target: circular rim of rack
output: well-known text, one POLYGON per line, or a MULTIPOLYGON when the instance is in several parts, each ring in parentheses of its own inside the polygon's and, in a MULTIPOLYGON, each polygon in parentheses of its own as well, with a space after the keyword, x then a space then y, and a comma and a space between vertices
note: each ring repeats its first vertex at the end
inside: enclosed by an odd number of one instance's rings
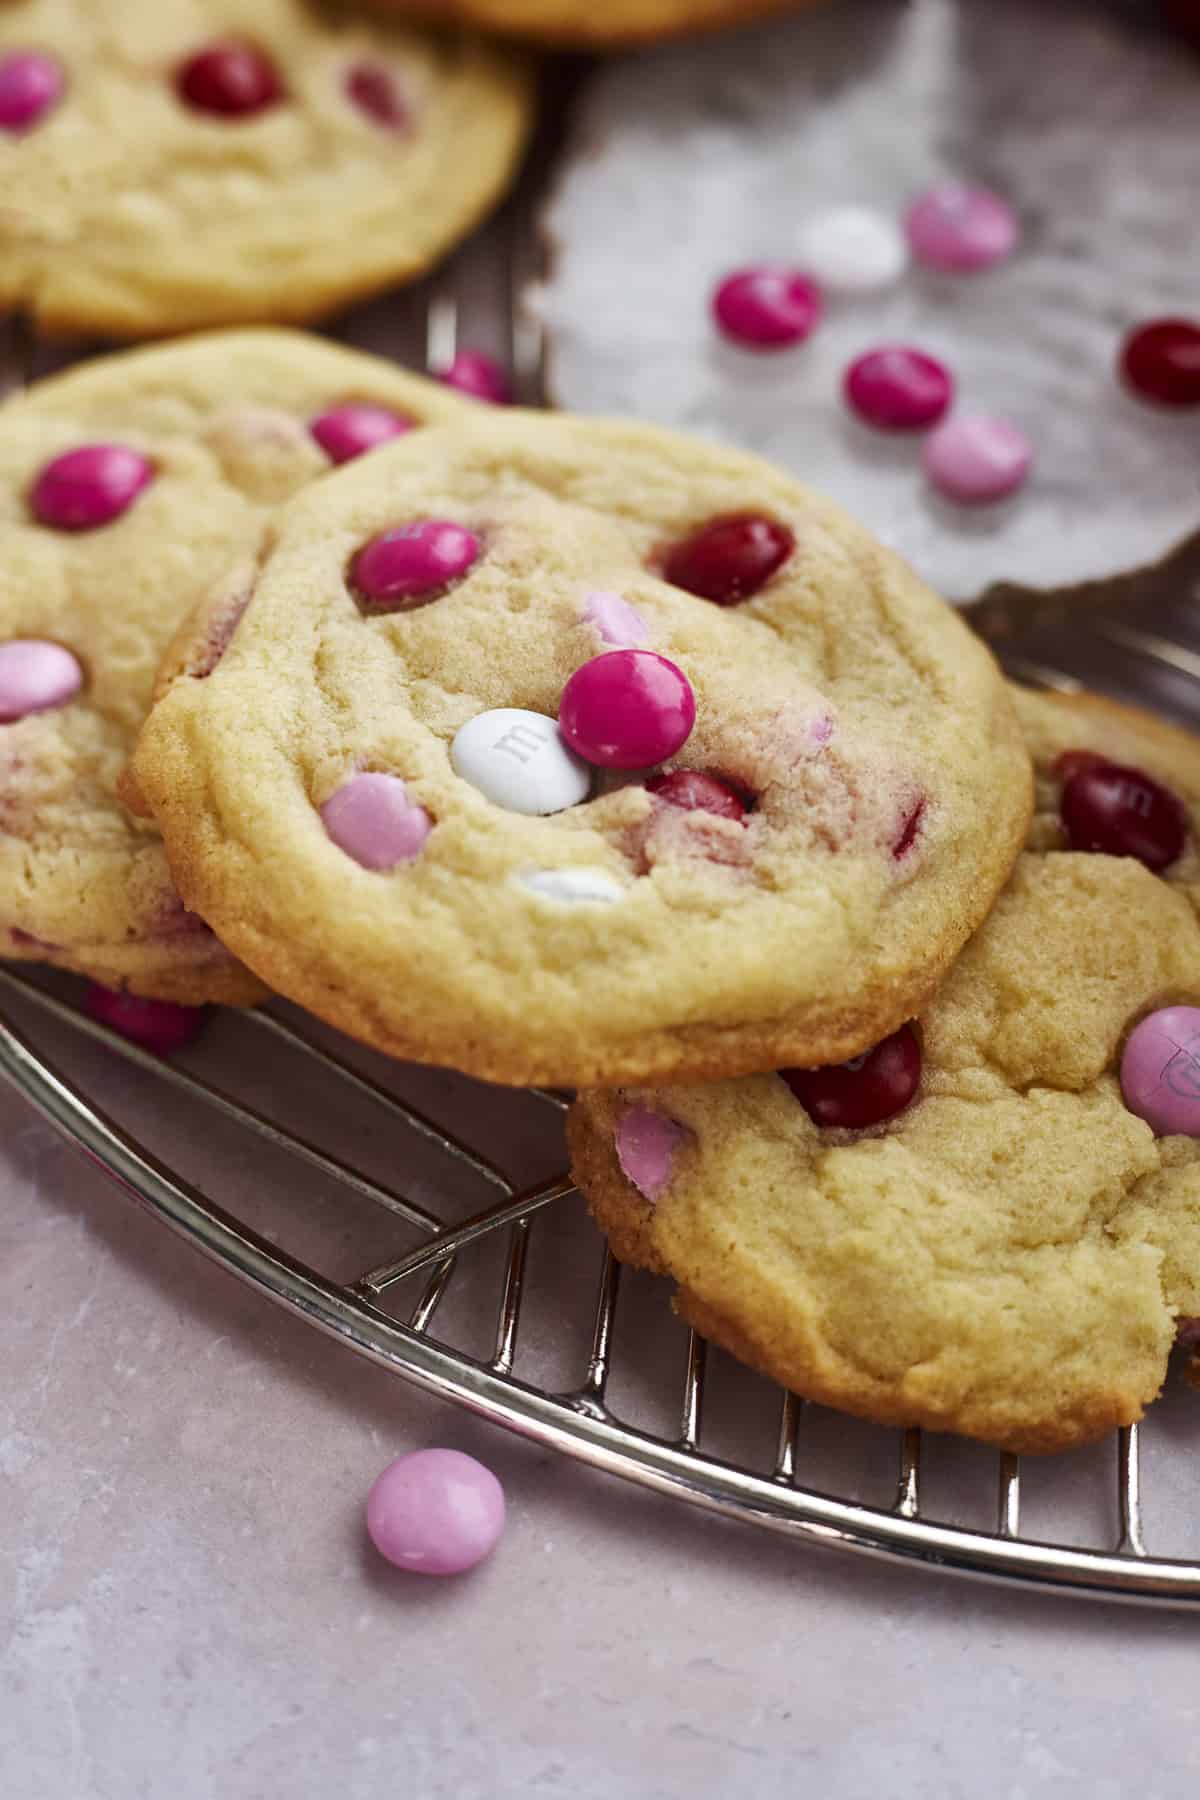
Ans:
MULTIPOLYGON (((906 1515, 901 1502, 891 1511, 856 1504, 794 1484, 787 1476, 758 1474, 624 1425, 587 1393, 553 1395, 462 1355, 387 1315, 364 1296, 334 1284, 241 1224, 159 1161, 85 1098, 0 1013, 0 1071, 43 1117, 101 1167, 133 1199, 218 1263, 316 1327, 414 1384, 512 1431, 602 1470, 713 1512, 830 1548, 1009 1585, 1092 1598, 1182 1608, 1200 1601, 1200 1563, 1064 1546, 939 1524, 906 1515)), ((9 986, 28 986, 9 975, 9 986)))

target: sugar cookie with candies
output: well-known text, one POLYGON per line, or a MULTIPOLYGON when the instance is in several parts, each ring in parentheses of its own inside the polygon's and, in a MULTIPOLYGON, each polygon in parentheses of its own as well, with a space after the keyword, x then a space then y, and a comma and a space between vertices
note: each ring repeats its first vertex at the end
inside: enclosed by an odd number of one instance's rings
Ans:
POLYGON ((568 1119, 574 1174, 618 1258, 673 1278, 678 1311, 699 1331, 803 1396, 885 1424, 959 1431, 1016 1451, 1063 1450, 1135 1421, 1159 1391, 1177 1329, 1194 1334, 1200 1302, 1200 740, 1104 700, 1016 693, 1037 776, 1037 809, 1012 880, 928 1007, 868 1053, 841 1067, 780 1072, 706 1087, 633 1088, 581 1096, 568 1119))
MULTIPOLYGON (((916 1012, 1005 881, 1032 804, 1030 767, 1007 691, 987 650, 911 572, 838 510, 757 460, 647 428, 518 414, 478 419, 386 448, 294 502, 281 517, 217 667, 187 652, 138 742, 135 777, 160 824, 184 899, 271 985, 379 1049, 509 1083, 602 1084, 654 1076, 687 1079, 854 1054, 916 1012)), ((211 641, 211 619, 200 615, 195 640, 211 641)))
POLYGON ((272 507, 338 464, 420 424, 469 409, 446 389, 377 360, 298 333, 252 329, 106 357, 41 382, 0 408, 0 515, 5 571, 0 588, 0 956, 54 963, 146 996, 191 1003, 256 999, 262 990, 177 895, 154 824, 132 817, 118 794, 124 766, 151 699, 157 667, 181 621, 214 584, 235 610, 272 507))

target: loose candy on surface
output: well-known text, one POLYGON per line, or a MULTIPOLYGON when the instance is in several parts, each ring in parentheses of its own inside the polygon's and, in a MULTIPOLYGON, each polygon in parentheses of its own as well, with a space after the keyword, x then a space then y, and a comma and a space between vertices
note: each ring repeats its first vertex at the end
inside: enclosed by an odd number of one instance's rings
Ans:
POLYGON ((953 181, 938 184, 916 199, 906 217, 905 228, 914 259, 927 267, 952 273, 975 273, 988 269, 1011 254, 1017 245, 1019 230, 1018 219, 1005 198, 987 189, 953 181))
POLYGON ((909 253, 906 238, 895 220, 880 210, 866 206, 848 205, 822 210, 805 222, 796 240, 797 260, 821 287, 835 294, 856 295, 872 293, 897 281, 908 267, 909 253))
POLYGON ((445 384, 477 400, 496 405, 510 404, 513 397, 511 383, 506 372, 498 360, 482 352, 465 349, 458 352, 439 377, 445 384))
POLYGON ((247 41, 231 38, 201 48, 188 57, 177 73, 176 84, 180 98, 194 110, 225 119, 243 118, 259 113, 280 102, 284 98, 282 82, 275 65, 262 49, 247 41))
POLYGON ((414 421, 389 408, 362 402, 349 402, 329 409, 312 420, 310 427, 313 437, 334 464, 341 464, 413 429, 414 421))
POLYGON ((42 121, 60 99, 67 84, 61 64, 55 58, 33 49, 0 55, 0 132, 17 135, 31 129, 42 121))
POLYGON ((921 1043, 911 1025, 905 1025, 871 1050, 846 1063, 805 1070, 783 1069, 779 1074, 816 1125, 827 1128, 863 1129, 888 1121, 906 1109, 915 1096, 920 1083, 922 1064, 921 1043))
POLYGON ((662 1114, 644 1107, 632 1107, 622 1115, 617 1127, 615 1145, 619 1164, 626 1177, 649 1202, 656 1201, 668 1185, 676 1153, 690 1135, 686 1128, 662 1114))
POLYGON ((775 520, 757 515, 741 514, 711 520, 687 537, 668 547, 660 560, 664 580, 721 606, 736 605, 756 595, 783 565, 796 546, 792 530, 775 520))
POLYGON ((415 859, 421 852, 433 826, 428 810, 410 798, 403 779, 385 772, 360 772, 351 777, 321 806, 320 816, 331 841, 367 870, 386 871, 415 859))
POLYGON ((52 641, 35 639, 14 639, 0 644, 0 724, 13 723, 29 715, 66 704, 82 688, 83 672, 77 658, 65 647, 52 641))
POLYGON ((996 416, 954 415, 932 432, 923 449, 922 466, 931 484, 945 497, 962 505, 985 504, 1009 497, 1023 487, 1033 466, 1034 452, 1029 438, 1012 422, 996 416))
MULTIPOLYGON (((758 451, 842 502, 953 599, 970 599, 1002 579, 1044 587, 1098 578, 1157 560, 1195 529, 1200 416, 1163 417, 1131 402, 1113 375, 1122 320, 1195 314, 1195 272, 1180 251, 1180 221, 1192 218, 1200 62, 1103 8, 1044 5, 1041 0, 928 0, 908 8, 844 0, 783 22, 608 65, 581 96, 563 173, 545 220, 557 252, 539 303, 550 332, 553 398, 573 410, 649 418, 758 451), (800 356, 770 363, 770 388, 722 355, 698 301, 731 265, 761 257, 764 208, 775 218, 782 192, 794 227, 833 206, 866 204, 898 219, 915 194, 965 171, 980 172, 1027 223, 1020 252, 978 277, 954 280, 920 271, 869 298, 870 340, 923 343, 936 317, 937 351, 958 376, 963 407, 1013 417, 1036 445, 1041 478, 1002 516, 951 515, 930 493, 917 461, 864 447, 835 404, 841 371, 864 347, 864 305, 831 305, 800 356), (704 230, 680 235, 679 218, 704 218, 704 230)), ((799 262, 798 239, 775 235, 782 255, 799 262)))
POLYGON ((85 1007, 90 1016, 139 1046, 162 1057, 189 1045, 201 1031, 205 1017, 205 1008, 179 1005, 167 1001, 148 999, 93 983, 86 992, 85 1007))
POLYGON ((1060 794, 1060 816, 1071 850, 1135 857, 1155 873, 1161 873, 1179 858, 1186 843, 1188 826, 1186 810, 1175 794, 1140 770, 1098 759, 1070 769, 1060 794))
POLYGON ((1120 373, 1127 386, 1141 398, 1163 407, 1184 408, 1200 407, 1200 325, 1190 319, 1171 318, 1149 321, 1134 329, 1123 342, 1120 355, 1120 373))
POLYGON ((500 808, 531 816, 549 816, 586 800, 592 788, 592 769, 567 746, 556 720, 525 709, 499 707, 475 716, 458 730, 451 745, 450 758, 455 772, 500 808))
POLYGON ((567 681, 560 704, 559 721, 565 742, 580 756, 592 764, 615 769, 645 768, 673 756, 688 738, 695 722, 695 698, 689 681, 676 664, 652 651, 628 649, 607 652, 582 665, 567 681))
POLYGON ((372 1486, 366 1505, 366 1529, 377 1550, 390 1562, 412 1572, 435 1576, 460 1574, 474 1567, 494 1550, 504 1530, 506 1509, 503 1488, 493 1473, 473 1457, 450 1449, 428 1449, 399 1457, 386 1467, 372 1486))
POLYGON ((352 566, 352 582, 370 612, 401 611, 439 597, 449 585, 465 576, 481 554, 482 545, 474 533, 453 521, 424 519, 376 535, 356 554, 352 566))
POLYGON ((40 471, 29 496, 30 509, 38 522, 50 528, 67 531, 85 531, 108 525, 124 514, 154 477, 153 466, 145 456, 120 444, 85 445, 56 457, 40 471))
POLYGON ((712 304, 715 321, 724 335, 736 344, 758 353, 790 348, 807 338, 820 320, 822 310, 820 292, 813 281, 798 271, 760 265, 730 274, 722 280, 715 291, 712 304))
POLYGON ((843 382, 843 393, 848 406, 864 423, 886 431, 913 431, 927 429, 942 417, 952 401, 954 386, 950 373, 942 362, 913 346, 889 345, 875 348, 857 357, 848 367, 843 382))
POLYGON ((1200 1137, 1200 1008, 1181 1005, 1157 1010, 1141 1020, 1129 1036, 1122 1057, 1120 1075, 1123 1095, 1129 1109, 1147 1122, 1158 1136, 1177 1135, 1200 1137))

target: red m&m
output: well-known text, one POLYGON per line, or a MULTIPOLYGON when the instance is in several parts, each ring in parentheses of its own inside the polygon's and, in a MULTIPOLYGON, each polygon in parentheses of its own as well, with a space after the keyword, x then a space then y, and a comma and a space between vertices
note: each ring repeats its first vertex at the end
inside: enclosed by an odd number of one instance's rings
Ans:
POLYGON ((921 1046, 912 1025, 905 1025, 869 1051, 843 1064, 810 1069, 786 1069, 778 1072, 815 1124, 829 1128, 862 1129, 887 1121, 902 1112, 914 1098, 920 1082, 922 1066, 921 1046))

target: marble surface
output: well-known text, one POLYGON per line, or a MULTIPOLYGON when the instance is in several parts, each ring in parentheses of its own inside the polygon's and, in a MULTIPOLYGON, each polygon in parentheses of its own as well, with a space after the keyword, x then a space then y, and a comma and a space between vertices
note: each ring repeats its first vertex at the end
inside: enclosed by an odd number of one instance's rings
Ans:
MULTIPOLYGON (((900 1795, 1168 1800, 1195 1771, 1195 1618, 1013 1595, 799 1548, 604 1479, 434 1403, 285 1316, 130 1206, 109 1182, 0 1086, 0 1791, 7 1800, 384 1800, 498 1800, 505 1796, 638 1797, 819 1794, 841 1800, 900 1795), (393 1453, 440 1443, 481 1455, 505 1482, 509 1532, 491 1563, 457 1581, 424 1581, 383 1566, 366 1545, 360 1512, 372 1478, 393 1453)), ((154 1084, 91 1052, 92 1091, 127 1114, 167 1116, 154 1084)), ((1191 1514, 1191 1410, 1174 1423, 1178 1509, 1191 1514)), ((1081 1485, 1095 1487, 1097 1465, 1082 1462, 1081 1485)))

